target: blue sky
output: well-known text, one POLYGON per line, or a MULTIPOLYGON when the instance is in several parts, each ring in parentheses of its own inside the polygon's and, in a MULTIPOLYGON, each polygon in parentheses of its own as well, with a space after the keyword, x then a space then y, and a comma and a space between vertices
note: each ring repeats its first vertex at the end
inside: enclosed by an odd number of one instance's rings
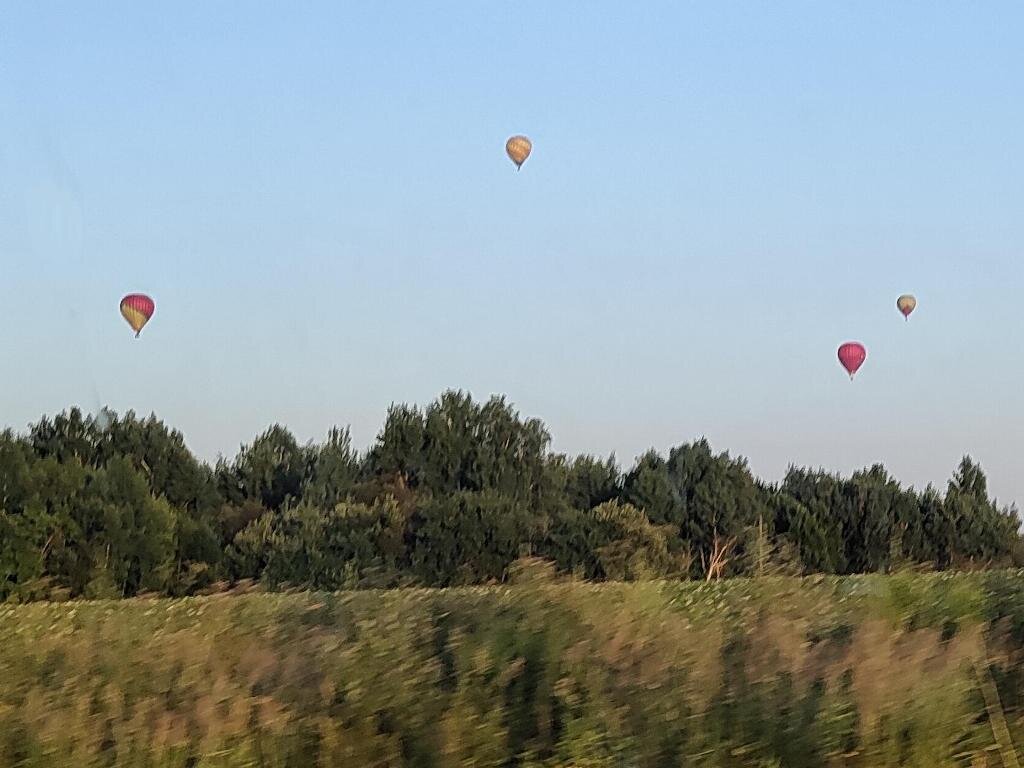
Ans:
POLYGON ((7 4, 0 13, 0 337, 2 423, 17 427, 74 403, 157 414, 183 431, 202 457, 230 454, 272 422, 286 423, 303 440, 322 437, 331 424, 350 424, 360 446, 370 444, 391 401, 427 403, 447 387, 506 394, 521 411, 546 420, 558 451, 614 452, 627 467, 640 452, 707 436, 716 448, 747 456, 755 473, 774 480, 793 462, 848 472, 880 460, 904 483, 943 485, 964 452, 980 460, 1000 501, 1024 501, 1024 336, 1017 302, 1024 280, 1024 7, 1014 3, 549 3, 511 3, 87 3, 7 4), (136 341, 116 310, 121 294, 147 291, 158 303, 155 318, 136 341), (852 384, 836 361, 836 346, 850 338, 868 346, 868 361, 852 384), (519 174, 503 153, 504 140, 516 132, 531 136, 535 150, 519 174), (917 294, 919 309, 906 324, 894 306, 903 291, 917 294))

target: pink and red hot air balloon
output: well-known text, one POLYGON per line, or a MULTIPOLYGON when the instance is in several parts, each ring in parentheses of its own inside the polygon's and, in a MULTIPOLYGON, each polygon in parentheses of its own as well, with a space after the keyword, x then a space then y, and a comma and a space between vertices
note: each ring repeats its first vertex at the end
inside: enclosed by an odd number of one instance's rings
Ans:
POLYGON ((142 329, 151 318, 155 310, 155 304, 151 298, 142 294, 130 294, 121 299, 120 310, 122 315, 135 332, 137 338, 140 334, 142 329))
POLYGON ((838 358, 842 366, 848 373, 852 381, 855 374, 866 359, 866 351, 863 345, 857 342, 848 342, 841 345, 838 350, 838 358))

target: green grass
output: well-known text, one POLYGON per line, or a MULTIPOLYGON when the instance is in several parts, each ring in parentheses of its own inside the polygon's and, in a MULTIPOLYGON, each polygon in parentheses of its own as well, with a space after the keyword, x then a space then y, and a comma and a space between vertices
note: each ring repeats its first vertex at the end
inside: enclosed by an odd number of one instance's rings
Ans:
POLYGON ((1012 746, 996 743, 990 716, 1009 726, 1009 738, 1024 744, 1024 677, 1019 671, 1024 643, 1024 580, 1018 572, 991 574, 742 580, 712 584, 656 582, 600 585, 556 582, 541 573, 509 587, 377 592, 225 595, 174 600, 134 600, 0 606, 0 768, 50 766, 215 767, 266 766, 495 766, 662 767, 856 766, 866 768, 1002 765, 1012 746), (979 669, 996 683, 998 713, 981 693, 979 669))

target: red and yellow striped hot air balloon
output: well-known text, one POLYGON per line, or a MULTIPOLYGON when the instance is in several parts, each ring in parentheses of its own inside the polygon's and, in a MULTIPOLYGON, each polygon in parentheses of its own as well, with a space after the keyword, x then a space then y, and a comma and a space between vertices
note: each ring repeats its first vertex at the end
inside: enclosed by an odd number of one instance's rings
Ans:
POLYGON ((124 318, 135 332, 137 338, 140 334, 142 329, 151 318, 155 310, 155 304, 151 298, 143 294, 128 294, 120 301, 120 311, 124 318))

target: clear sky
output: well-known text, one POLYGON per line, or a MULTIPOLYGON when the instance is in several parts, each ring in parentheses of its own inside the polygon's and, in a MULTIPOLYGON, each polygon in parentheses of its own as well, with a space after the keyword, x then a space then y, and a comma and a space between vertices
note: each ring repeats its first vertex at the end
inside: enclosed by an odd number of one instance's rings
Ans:
POLYGON ((559 451, 614 453, 627 468, 640 452, 707 436, 715 448, 747 456, 757 475, 778 480, 790 462, 848 472, 880 460, 905 484, 943 486, 963 453, 980 460, 1000 501, 1024 503, 1024 336, 1019 304, 1024 275, 1024 7, 1020 3, 446 2, 4 3, 0 14, 0 421, 16 428, 73 404, 157 414, 182 431, 200 456, 229 455, 275 420, 304 440, 323 437, 331 424, 350 425, 361 448, 370 444, 391 401, 427 403, 447 387, 506 394, 523 413, 544 419, 559 451), (152 294, 157 313, 137 341, 116 309, 123 293, 152 294), (850 338, 868 346, 868 360, 852 384, 838 364, 835 348, 850 338), (504 141, 515 132, 531 136, 535 150, 519 174, 504 154, 504 141), (903 291, 917 294, 919 309, 906 324, 894 306, 903 291))

